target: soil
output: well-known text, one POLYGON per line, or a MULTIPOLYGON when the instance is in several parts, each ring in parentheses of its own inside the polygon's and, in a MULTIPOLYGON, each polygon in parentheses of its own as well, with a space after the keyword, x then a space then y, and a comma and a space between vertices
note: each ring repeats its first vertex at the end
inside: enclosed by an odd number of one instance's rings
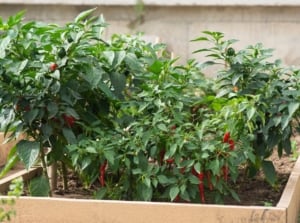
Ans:
MULTIPOLYGON (((293 152, 293 154, 288 156, 284 154, 281 158, 279 158, 276 151, 269 159, 272 160, 276 170, 278 179, 278 183, 275 188, 270 186, 265 180, 262 172, 252 179, 240 177, 236 183, 237 184, 232 185, 234 190, 236 191, 240 199, 240 203, 229 197, 224 201, 226 205, 238 205, 271 206, 276 206, 281 196, 287 182, 290 174, 293 168, 298 154, 298 150, 293 152)), ((63 191, 63 186, 61 180, 59 180, 58 185, 58 190, 55 191, 53 195, 55 197, 67 198, 84 199, 93 199, 93 194, 97 188, 86 189, 81 185, 77 178, 74 174, 70 173, 68 181, 68 191, 63 191)), ((300 138, 299 136, 296 141, 297 141, 299 145, 297 148, 300 148, 300 138)))

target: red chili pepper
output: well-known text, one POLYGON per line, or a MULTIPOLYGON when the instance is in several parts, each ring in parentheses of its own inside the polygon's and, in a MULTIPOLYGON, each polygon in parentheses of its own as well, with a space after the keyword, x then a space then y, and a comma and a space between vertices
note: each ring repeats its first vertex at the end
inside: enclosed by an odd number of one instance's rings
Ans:
POLYGON ((179 194, 175 197, 174 202, 179 202, 181 199, 179 195, 179 194))
POLYGON ((56 63, 52 63, 51 65, 50 63, 50 71, 53 72, 57 69, 58 65, 56 63))
POLYGON ((227 183, 228 179, 229 169, 227 165, 226 165, 222 167, 223 175, 224 182, 225 180, 227 183))
POLYGON ((66 121, 67 126, 71 128, 73 126, 75 122, 75 118, 73 116, 69 116, 65 114, 63 116, 65 123, 66 121))
POLYGON ((169 128, 172 130, 176 130, 176 125, 174 125, 169 128))
POLYGON ((170 159, 166 159, 166 163, 169 164, 173 164, 175 160, 173 159, 175 158, 168 158, 170 159))
POLYGON ((211 181, 211 175, 210 171, 207 171, 206 173, 208 186, 211 191, 213 190, 213 185, 211 181))
POLYGON ((234 140, 230 139, 229 138, 228 142, 230 150, 234 150, 235 146, 234 140))
POLYGON ((101 164, 99 169, 100 173, 99 178, 100 184, 103 188, 105 185, 105 172, 107 164, 107 160, 105 160, 103 164, 101 164))
POLYGON ((230 133, 228 132, 226 132, 223 137, 223 142, 226 143, 229 141, 230 137, 230 133))
POLYGON ((200 198, 202 203, 205 203, 204 186, 204 182, 203 184, 204 176, 204 175, 201 171, 198 175, 199 182, 198 189, 199 187, 200 198))

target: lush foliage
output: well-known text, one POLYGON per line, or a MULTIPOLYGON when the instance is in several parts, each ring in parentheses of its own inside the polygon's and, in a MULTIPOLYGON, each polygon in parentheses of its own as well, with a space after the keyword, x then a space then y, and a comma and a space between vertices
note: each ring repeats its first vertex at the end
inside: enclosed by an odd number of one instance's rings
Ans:
POLYGON ((290 152, 291 148, 289 139, 292 133, 292 119, 298 112, 299 105, 298 101, 297 71, 287 71, 281 67, 278 62, 272 63, 266 61, 270 54, 258 44, 237 52, 231 46, 233 40, 223 40, 223 34, 216 32, 205 32, 205 36, 195 40, 213 42, 213 47, 199 50, 207 52, 213 60, 200 64, 193 60, 188 61, 186 65, 177 65, 176 60, 170 59, 164 45, 147 43, 139 36, 114 35, 108 40, 101 39, 105 24, 102 17, 91 17, 92 9, 82 13, 72 22, 63 27, 35 22, 22 23, 22 13, 12 16, 5 22, 0 19, 0 73, 1 123, 6 132, 11 132, 11 138, 25 132, 29 139, 21 140, 11 152, 8 167, 20 158, 28 169, 41 159, 46 174, 30 186, 31 193, 46 195, 48 190, 46 167, 52 163, 60 162, 75 170, 87 187, 96 183, 100 188, 95 195, 98 199, 111 199, 204 202, 222 202, 222 198, 227 195, 239 198, 229 185, 237 179, 239 166, 247 164, 252 175, 262 166, 270 183, 276 185, 276 177, 272 163, 266 160, 276 145, 280 155, 283 150, 290 152), (217 63, 223 64, 216 81, 210 80, 203 75, 203 67, 217 63), (43 185, 44 193, 36 184, 43 185))
POLYGON ((208 41, 214 45, 210 48, 201 49, 195 52, 207 52, 207 56, 212 60, 206 62, 204 65, 210 65, 223 64, 223 69, 218 70, 215 88, 217 94, 217 98, 221 98, 226 101, 222 110, 226 113, 226 118, 235 120, 235 127, 241 131, 247 131, 249 135, 252 135, 251 146, 254 149, 255 159, 250 157, 249 174, 253 176, 257 170, 262 167, 269 182, 274 185, 276 182, 276 177, 275 170, 272 163, 267 159, 276 147, 279 157, 284 151, 288 154, 291 154, 291 137, 294 130, 298 131, 296 121, 298 119, 299 107, 299 70, 291 68, 283 67, 280 60, 273 62, 268 61, 272 56, 272 49, 264 49, 262 44, 251 45, 239 51, 234 49, 231 45, 237 40, 223 40, 223 33, 215 32, 203 32, 207 35, 196 39, 196 41, 208 41), (237 110, 239 116, 235 116, 237 110))

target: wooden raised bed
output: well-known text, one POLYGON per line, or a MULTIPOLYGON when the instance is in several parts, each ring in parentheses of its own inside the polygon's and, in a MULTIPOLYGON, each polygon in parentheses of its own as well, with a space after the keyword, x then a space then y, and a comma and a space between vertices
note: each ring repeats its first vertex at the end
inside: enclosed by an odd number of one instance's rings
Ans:
POLYGON ((300 159, 298 159, 290 176, 281 198, 276 207, 252 206, 218 205, 186 204, 149 202, 143 202, 92 200, 53 198, 19 197, 14 207, 17 213, 11 222, 26 223, 56 223, 60 222, 69 223, 80 223, 84 222, 95 223, 141 223, 145 222, 150 223, 198 223, 202 222, 209 223, 297 223, 298 215, 300 204, 300 159))

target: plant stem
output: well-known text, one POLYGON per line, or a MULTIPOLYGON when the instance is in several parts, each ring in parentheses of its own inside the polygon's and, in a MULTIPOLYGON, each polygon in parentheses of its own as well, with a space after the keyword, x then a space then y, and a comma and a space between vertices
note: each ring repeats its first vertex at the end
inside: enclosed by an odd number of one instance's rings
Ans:
POLYGON ((64 192, 65 191, 69 190, 68 189, 68 181, 67 177, 68 173, 65 163, 62 161, 61 160, 62 169, 63 183, 64 192))
MULTIPOLYGON (((40 153, 42 162, 43 172, 44 176, 45 176, 49 183, 50 186, 50 181, 47 169, 47 165, 45 159, 45 153, 44 149, 42 145, 42 143, 40 143, 40 153)), ((50 188, 49 192, 49 196, 52 197, 52 188, 50 188)))
POLYGON ((53 163, 50 167, 50 180, 51 190, 53 191, 57 189, 57 164, 58 166, 57 162, 53 162, 53 163))

